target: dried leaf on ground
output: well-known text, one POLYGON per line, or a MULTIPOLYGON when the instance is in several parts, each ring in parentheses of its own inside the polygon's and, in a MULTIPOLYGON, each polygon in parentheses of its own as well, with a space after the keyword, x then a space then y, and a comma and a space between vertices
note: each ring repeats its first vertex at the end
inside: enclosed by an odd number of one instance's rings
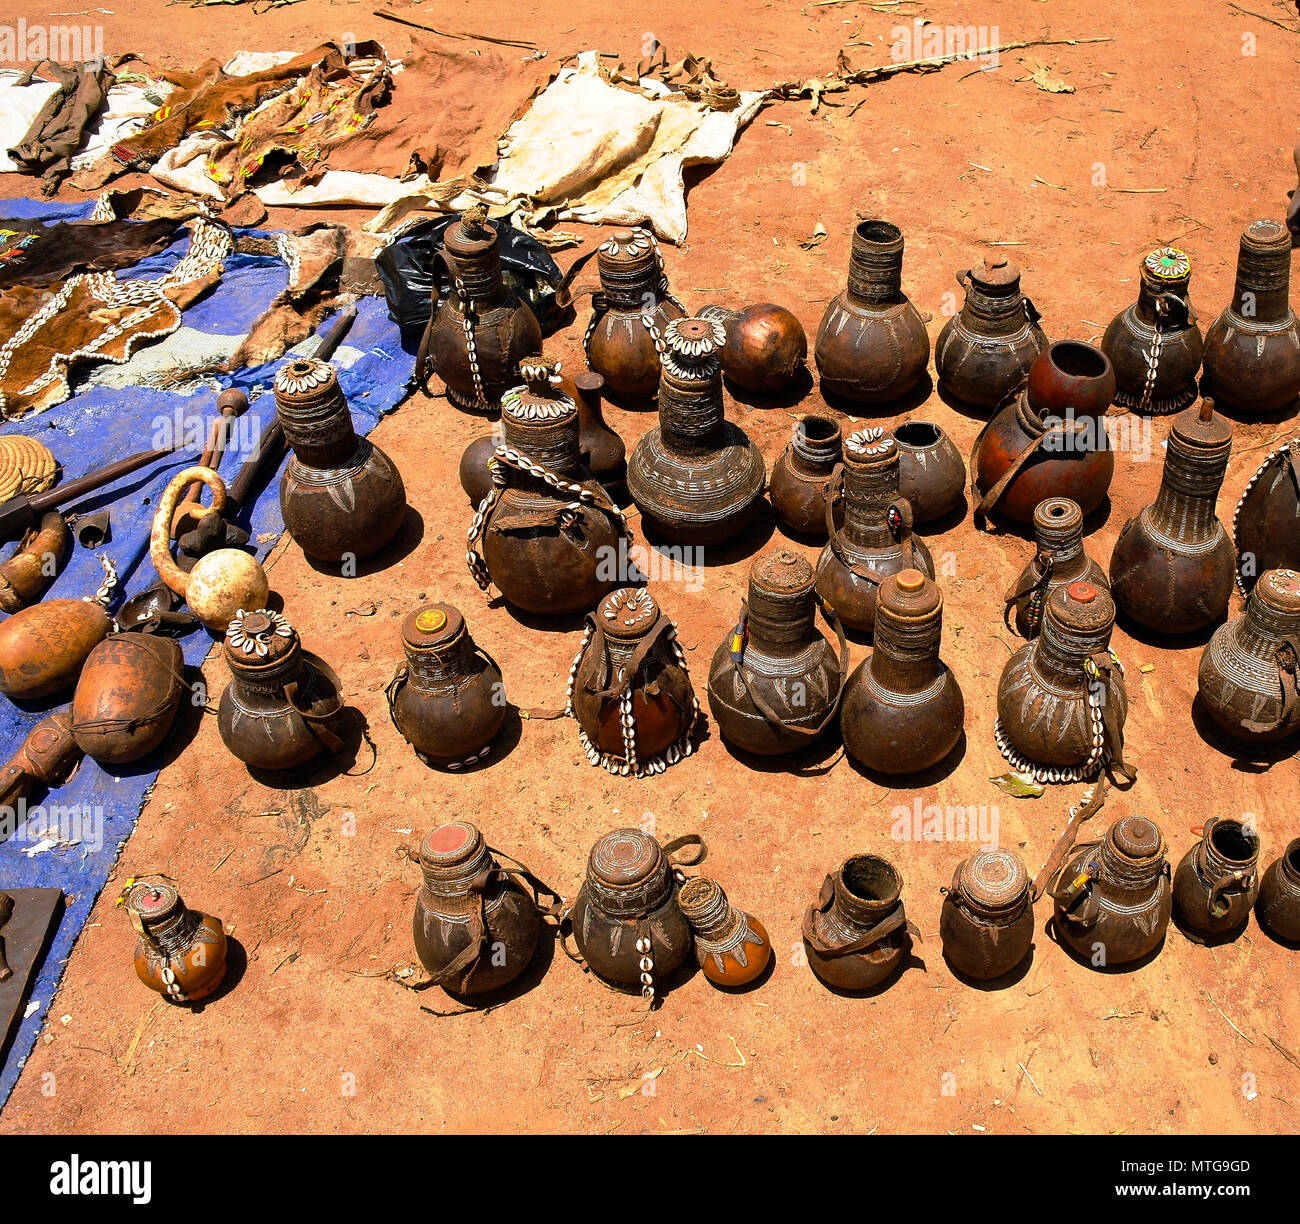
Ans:
POLYGON ((1030 74, 1017 80, 1022 81, 1031 81, 1042 91, 1061 94, 1076 92, 1074 87, 1057 76, 1053 76, 1049 66, 1035 59, 1021 58, 1019 62, 1030 74))
POLYGON ((1027 774, 1014 771, 989 779, 1007 794, 1017 798, 1038 798, 1044 794, 1044 787, 1027 774))

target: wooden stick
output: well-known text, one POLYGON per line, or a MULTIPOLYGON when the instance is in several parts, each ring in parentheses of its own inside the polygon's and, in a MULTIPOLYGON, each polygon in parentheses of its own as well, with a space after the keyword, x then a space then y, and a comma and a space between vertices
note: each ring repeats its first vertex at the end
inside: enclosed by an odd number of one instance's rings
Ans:
POLYGON ((533 50, 537 50, 537 44, 528 41, 505 39, 469 32, 450 32, 423 25, 384 10, 374 10, 373 15, 383 19, 448 38, 478 40, 500 45, 533 50))

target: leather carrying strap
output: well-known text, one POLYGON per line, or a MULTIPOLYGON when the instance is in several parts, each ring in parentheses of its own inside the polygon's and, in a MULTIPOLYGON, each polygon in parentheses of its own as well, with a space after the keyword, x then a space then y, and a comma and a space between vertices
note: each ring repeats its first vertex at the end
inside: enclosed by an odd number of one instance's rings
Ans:
POLYGON ((1282 703, 1282 713, 1274 728, 1282 725, 1293 718, 1300 703, 1300 638, 1285 636, 1274 657, 1278 669, 1282 703))
MULTIPOLYGON (((835 555, 853 575, 877 587, 886 577, 860 565, 849 558, 842 543, 840 531, 835 522, 835 507, 843 494, 844 484, 844 468, 842 463, 837 463, 828 483, 825 501, 825 525, 830 544, 835 555)), ((910 504, 906 498, 900 497, 891 502, 887 510, 896 512, 899 522, 897 530, 886 520, 890 530, 899 544, 905 547, 908 559, 906 567, 917 567, 917 561, 912 538, 913 516, 910 504)))
MULTIPOLYGON (((1057 421, 1050 425, 1019 454, 999 479, 983 496, 979 497, 977 483, 978 465, 975 461, 983 438, 992 421, 988 422, 981 430, 974 446, 972 464, 972 492, 978 499, 974 513, 975 524, 982 528, 1010 485, 1035 455, 1044 449, 1049 439, 1063 439, 1066 435, 1081 434, 1088 428, 1087 422, 1078 419, 1070 421, 1057 421)), ((1061 450, 1065 453, 1069 448, 1062 445, 1061 450)))
MULTIPOLYGON (((331 709, 323 713, 314 712, 304 703, 299 702, 301 682, 297 677, 284 687, 285 696, 290 705, 303 720, 308 729, 325 747, 333 755, 338 755, 344 750, 345 744, 327 725, 342 709, 343 684, 335 671, 320 657, 308 651, 302 651, 302 660, 334 689, 335 700, 331 709)), ((305 686, 310 690, 311 684, 305 686)))
POLYGON ((1121 681, 1118 665, 1108 650, 1101 650, 1090 656, 1090 661, 1105 689, 1101 709, 1104 743, 1109 752, 1108 768, 1112 775, 1117 774, 1131 784, 1136 778, 1136 769, 1124 761, 1124 730, 1123 723, 1119 716, 1118 703, 1112 699, 1112 687, 1121 681))
POLYGON ((593 631, 591 647, 599 651, 601 665, 599 687, 593 688, 590 682, 586 685, 587 691, 598 699, 612 698, 619 699, 632 686, 639 671, 656 644, 673 629, 673 622, 661 613, 657 624, 640 640, 623 671, 621 679, 613 679, 606 635, 593 612, 586 618, 593 631))
POLYGON ((413 377, 417 385, 427 392, 427 381, 432 369, 430 350, 431 337, 440 299, 440 269, 444 270, 450 278, 451 273, 445 258, 445 252, 441 249, 434 255, 431 265, 431 310, 417 352, 413 373, 413 377))
POLYGON ((1092 794, 1087 801, 1074 807, 1067 823, 1048 858, 1036 876, 1031 887, 1031 900, 1035 903, 1041 898, 1048 882, 1059 873, 1066 856, 1073 847, 1080 827, 1098 813, 1104 805, 1107 787, 1104 777, 1094 785, 1092 794))
POLYGON ((820 955, 830 958, 837 958, 867 951, 901 928, 917 939, 921 938, 920 933, 906 918, 904 906, 901 899, 887 916, 861 936, 844 944, 830 945, 817 934, 814 923, 816 914, 826 912, 833 904, 835 892, 834 876, 827 874, 816 905, 807 907, 803 917, 802 935, 810 947, 820 955))
POLYGON ((1011 612, 1022 600, 1048 589, 1054 569, 1055 557, 1049 554, 1041 564, 1041 572, 1036 579, 1031 569, 1027 567, 1018 580, 1009 587, 1004 597, 1004 624, 1011 626, 1011 612))

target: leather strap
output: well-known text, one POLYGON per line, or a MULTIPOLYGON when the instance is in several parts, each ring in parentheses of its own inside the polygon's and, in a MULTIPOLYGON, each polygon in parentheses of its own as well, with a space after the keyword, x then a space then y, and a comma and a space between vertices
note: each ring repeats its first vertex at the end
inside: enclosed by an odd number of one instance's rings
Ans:
MULTIPOLYGON (((982 527, 1010 485, 1034 456, 1044 448, 1049 438, 1063 438, 1067 435, 1084 433, 1088 422, 1076 419, 1071 421, 1057 421, 1050 425, 1019 454, 999 479, 977 502, 974 513, 976 525, 982 527)), ((976 482, 978 465, 974 461, 985 433, 993 420, 989 421, 981 430, 975 445, 972 467, 972 490, 978 496, 976 482)), ((1063 453, 1070 448, 1062 447, 1063 453)))
MULTIPOLYGON (((825 500, 825 525, 830 544, 835 555, 853 575, 877 587, 887 577, 861 566, 847 555, 841 539, 841 533, 835 522, 835 507, 843 494, 844 478, 843 462, 837 463, 828 482, 825 500)), ((909 500, 901 497, 891 502, 887 510, 887 524, 896 541, 907 549, 908 566, 916 567, 916 555, 912 537, 913 515, 909 500), (897 528, 889 518, 891 511, 898 518, 897 528)))
POLYGON ((1054 570, 1055 556, 1050 553, 1041 563, 1041 573, 1036 579, 1028 566, 1016 582, 1009 587, 1004 597, 1004 624, 1011 625, 1011 611, 1025 598, 1032 598, 1036 593, 1047 590, 1054 570))
POLYGON ((1112 688, 1121 680, 1118 666, 1109 650, 1101 650, 1088 657, 1105 689, 1101 710, 1104 742, 1109 752, 1108 770, 1131 783, 1136 779, 1136 770, 1124 760, 1124 727, 1118 711, 1118 703, 1112 699, 1112 688))
POLYGON ((817 934, 814 923, 815 915, 829 910, 833 903, 835 894, 834 877, 828 873, 820 891, 817 904, 806 909, 802 923, 802 935, 808 945, 824 957, 837 958, 866 951, 878 944, 895 931, 905 927, 909 934, 919 939, 921 934, 907 920, 901 898, 890 913, 861 936, 844 944, 830 945, 817 934))
POLYGON ((1080 827, 1098 813, 1104 805, 1107 786, 1104 776, 1094 785, 1092 793, 1087 801, 1072 808, 1068 821, 1047 859, 1031 884, 1031 897, 1034 904, 1040 899, 1048 882, 1059 873, 1067 853, 1073 848, 1080 827))
MULTIPOLYGON (((342 708, 343 685, 336 672, 319 656, 304 650, 301 659, 333 687, 335 698, 332 708, 324 713, 315 713, 308 705, 299 703, 300 681, 297 677, 286 685, 284 690, 287 701, 303 720, 308 729, 326 748, 334 756, 344 751, 345 744, 335 733, 328 728, 327 723, 336 717, 342 708)), ((310 681, 305 687, 311 689, 310 681)))

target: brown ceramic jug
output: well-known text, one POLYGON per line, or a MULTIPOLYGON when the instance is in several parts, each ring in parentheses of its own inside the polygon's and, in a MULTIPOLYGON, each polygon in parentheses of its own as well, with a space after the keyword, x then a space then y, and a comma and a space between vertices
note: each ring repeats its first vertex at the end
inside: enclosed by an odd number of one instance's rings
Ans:
POLYGON ((1219 729, 1234 740, 1246 744, 1269 744, 1286 738, 1300 728, 1300 574, 1290 570, 1267 571, 1248 596, 1244 614, 1218 628, 1203 651, 1198 669, 1198 689, 1201 703, 1219 729))
POLYGON ((996 979, 1014 970, 1024 959, 1033 943, 1034 921, 1029 878, 1022 860, 1013 852, 1000 848, 985 848, 966 859, 957 867, 941 908, 940 933, 945 956, 954 969, 969 978, 981 981, 996 979))
POLYGON ((173 884, 159 878, 135 882, 126 894, 126 910, 139 936, 135 948, 134 959, 136 974, 144 984, 172 1002, 180 1004, 197 1003, 213 994, 225 980, 227 968, 227 940, 221 920, 187 907, 173 884))
POLYGON ((1288 301, 1292 239, 1284 224, 1271 220, 1257 220, 1246 227, 1241 236, 1233 300, 1211 326, 1205 336, 1202 392, 1223 406, 1248 419, 1274 414, 1290 405, 1300 391, 1300 327, 1288 301))
POLYGON ((1123 730, 1128 708, 1122 666, 1109 645, 1115 614, 1114 602, 1104 590, 1080 580, 1050 595, 1039 636, 1016 651, 1006 663, 998 687, 995 735, 998 746, 1013 768, 1042 782, 1072 782, 1096 778, 1104 767, 1130 778, 1133 772, 1123 759, 1123 730))
POLYGON ((678 888, 685 878, 676 868, 679 852, 689 847, 702 847, 702 839, 692 834, 661 845, 653 837, 634 828, 621 828, 600 837, 590 852, 585 879, 574 901, 570 915, 578 957, 604 981, 618 986, 639 988, 644 998, 653 1002, 659 984, 681 966, 692 951, 692 930, 678 902, 678 888))
POLYGON ((393 723, 425 763, 455 771, 486 758, 503 723, 507 706, 501 672, 492 658, 474 642, 459 611, 450 604, 438 603, 412 611, 402 623, 402 644, 405 660, 386 689, 393 723))
POLYGON ((1173 876, 1173 912, 1180 926, 1189 937, 1200 942, 1215 940, 1237 933, 1246 924, 1257 896, 1259 884, 1258 860, 1260 849, 1259 839, 1254 830, 1239 820, 1211 816, 1203 827, 1201 839, 1184 855, 1173 876))
POLYGON ((1041 317, 1031 300, 1020 291, 1021 269, 1001 256, 985 258, 982 263, 957 272, 957 281, 967 294, 960 313, 953 315, 944 326, 935 345, 935 365, 940 388, 964 404, 977 409, 992 410, 1021 387, 1031 366, 1049 342, 1038 322, 1041 317))
POLYGON ((630 496, 640 510, 646 531, 671 542, 700 547, 719 545, 736 536, 752 521, 761 502, 767 472, 762 454, 743 431, 725 418, 719 351, 725 338, 720 324, 696 318, 674 320, 666 326, 659 404, 659 423, 640 440, 629 459, 627 485, 630 496))
POLYGON ((1055 930, 1064 943, 1096 968, 1130 963, 1151 953, 1164 937, 1172 907, 1172 892, 1164 837, 1156 825, 1142 816, 1127 816, 1113 824, 1102 841, 1077 846, 1052 885, 1055 930))
POLYGON ((438 985, 455 996, 471 998, 496 992, 513 982, 529 967, 539 943, 543 924, 537 901, 539 892, 560 900, 524 868, 487 844, 478 828, 468 821, 452 821, 433 830, 422 841, 417 859, 424 881, 417 894, 413 918, 413 934, 416 951, 431 979, 419 985, 438 985), (511 864, 502 867, 502 857, 511 864))
POLYGON ((1248 482, 1235 510, 1233 534, 1237 557, 1237 585, 1243 595, 1248 594, 1262 574, 1274 569, 1300 570, 1300 439, 1300 435, 1270 453, 1248 482))
POLYGON ((481 206, 473 206, 446 230, 442 255, 452 280, 453 293, 441 300, 436 276, 432 296, 432 312, 416 363, 416 377, 422 377, 428 363, 444 382, 449 400, 460 409, 477 412, 495 412, 504 393, 516 384, 519 365, 524 358, 541 350, 541 330, 529 306, 504 282, 498 237, 481 206))
POLYGON ((1014 625, 1021 638, 1032 639, 1038 635, 1046 602, 1053 592, 1076 581, 1084 581, 1102 590, 1109 590, 1109 579, 1102 567, 1085 552, 1082 541, 1083 517, 1079 505, 1068 498, 1048 498, 1036 507, 1034 515, 1035 554, 1005 596, 1006 610, 1009 615, 1014 609, 1014 625))
POLYGON ((733 906, 721 886, 708 877, 696 876, 684 881, 678 892, 679 905, 692 930, 695 955, 707 979, 720 988, 738 988, 751 984, 763 973, 771 959, 772 948, 766 929, 757 919, 733 906))
POLYGON ((825 525, 829 539, 817 562, 816 591, 848 627, 865 633, 873 630, 878 586, 886 578, 906 568, 916 568, 933 578, 934 566, 927 546, 913 535, 911 508, 899 491, 899 451, 897 443, 877 427, 852 433, 845 443, 843 464, 836 472, 828 492, 825 525), (843 492, 843 527, 836 525, 836 510, 843 492))
POLYGON ((229 752, 252 769, 275 770, 295 768, 325 753, 338 754, 345 748, 335 728, 343 707, 341 682, 330 667, 317 656, 303 650, 296 629, 280 614, 264 609, 239 613, 229 624, 222 652, 232 676, 218 707, 218 729, 229 752))
POLYGON ((786 529, 796 534, 825 538, 826 495, 836 466, 842 462, 843 446, 840 424, 835 420, 825 415, 810 414, 795 424, 792 439, 773 466, 769 486, 769 496, 778 518, 786 529))
POLYGON ((699 317, 719 322, 725 329, 726 337, 721 356, 723 370, 728 379, 744 389, 762 395, 773 395, 789 388, 803 369, 808 351, 807 337, 802 325, 791 311, 772 303, 761 303, 737 310, 711 305, 699 311, 699 317))
POLYGON ((1186 252, 1168 246, 1151 251, 1141 263, 1138 300, 1117 315, 1107 327, 1101 345, 1116 372, 1115 402, 1123 407, 1146 413, 1164 414, 1180 411, 1196 399, 1196 383, 1202 360, 1203 343, 1200 328, 1188 298, 1191 264, 1186 252))
MULTIPOLYGON (((356 436, 351 414, 333 367, 328 362, 299 357, 282 366, 275 380, 276 413, 293 453, 280 480, 280 505, 287 532, 308 556, 327 563, 354 562, 379 551, 393 539, 404 521, 407 503, 402 479, 391 459, 369 439, 356 436)), ((345 568, 345 576, 355 576, 355 565, 345 568)))
POLYGON ((111 635, 92 650, 83 666, 72 704, 72 732, 79 748, 102 765, 123 765, 142 759, 161 744, 173 725, 186 684, 181 647, 175 640, 152 633, 124 632, 111 635))
POLYGON ((690 736, 700 709, 674 623, 662 613, 651 593, 643 588, 625 588, 609 594, 589 617, 583 640, 569 673, 567 709, 578 723, 580 739, 589 762, 624 777, 658 773, 694 751, 690 736))
POLYGON ((626 447, 621 437, 605 422, 602 405, 605 380, 599 373, 589 370, 579 373, 574 380, 576 392, 575 401, 579 418, 579 449, 590 473, 612 497, 619 497, 625 489, 627 472, 626 447))
POLYGON ((877 404, 897 400, 915 388, 924 376, 930 353, 930 342, 923 318, 901 290, 904 238, 900 228, 884 220, 863 220, 855 226, 846 287, 826 308, 817 334, 814 353, 822 390, 858 403, 877 404))
POLYGON ((1283 854, 1266 869, 1261 882, 1255 912, 1261 926, 1275 938, 1300 945, 1300 838, 1289 843, 1283 854))
POLYGON ((824 881, 817 903, 805 911, 802 928, 803 941, 810 967, 823 984, 838 990, 861 991, 880 985, 900 968, 909 952, 913 935, 919 935, 907 919, 901 897, 902 877, 890 861, 865 853, 848 859, 824 881))
POLYGON ((606 394, 615 402, 632 407, 649 405, 659 389, 661 357, 664 351, 664 331, 670 322, 688 313, 671 293, 657 241, 646 229, 618 229, 597 250, 597 265, 602 289, 593 297, 593 315, 583 340, 589 366, 605 379, 606 394))
POLYGON ((907 569, 882 581, 876 612, 873 651, 847 681, 841 709, 841 726, 846 752, 866 768, 892 775, 916 774, 938 764, 957 746, 964 728, 965 700, 955 677, 939 655, 942 626, 942 596, 937 585, 918 570, 907 569))
POLYGON ((891 433, 899 447, 899 494, 909 502, 915 524, 933 523, 952 513, 962 504, 966 482, 966 468, 958 447, 941 427, 927 421, 911 420, 896 427, 891 433))
POLYGON ((1139 624, 1163 634, 1189 634, 1204 628, 1225 614, 1233 589, 1236 557, 1231 539, 1214 511, 1232 448, 1232 428, 1214 409, 1208 397, 1196 408, 1186 409, 1174 418, 1168 439, 1161 485, 1156 501, 1127 522, 1117 538, 1110 564, 1110 590, 1119 608, 1139 624))
POLYGON ((737 748, 764 756, 790 753, 813 742, 835 720, 848 671, 849 655, 845 636, 836 616, 818 602, 811 564, 793 552, 783 549, 759 559, 751 569, 747 595, 736 630, 718 646, 711 663, 708 687, 709 707, 722 737, 737 748), (817 631, 814 617, 819 606, 838 639, 838 650, 817 631))
POLYGON ((496 449, 492 489, 477 509, 468 534, 470 572, 484 592, 494 582, 508 603, 531 613, 559 616, 589 609, 617 583, 619 545, 629 537, 624 515, 585 469, 580 454, 576 403, 560 388, 558 367, 539 358, 525 362, 520 371, 526 384, 506 394, 501 403, 504 443, 496 449))
POLYGON ((1104 418, 1115 392, 1115 374, 1104 352, 1080 341, 1060 341, 1053 344, 1033 363, 1024 389, 981 430, 973 449, 971 466, 977 522, 995 512, 1016 523, 1031 524, 1036 506, 1048 497, 1067 497, 1077 502, 1086 517, 1106 498, 1114 470, 1114 458, 1104 426, 1104 418))

